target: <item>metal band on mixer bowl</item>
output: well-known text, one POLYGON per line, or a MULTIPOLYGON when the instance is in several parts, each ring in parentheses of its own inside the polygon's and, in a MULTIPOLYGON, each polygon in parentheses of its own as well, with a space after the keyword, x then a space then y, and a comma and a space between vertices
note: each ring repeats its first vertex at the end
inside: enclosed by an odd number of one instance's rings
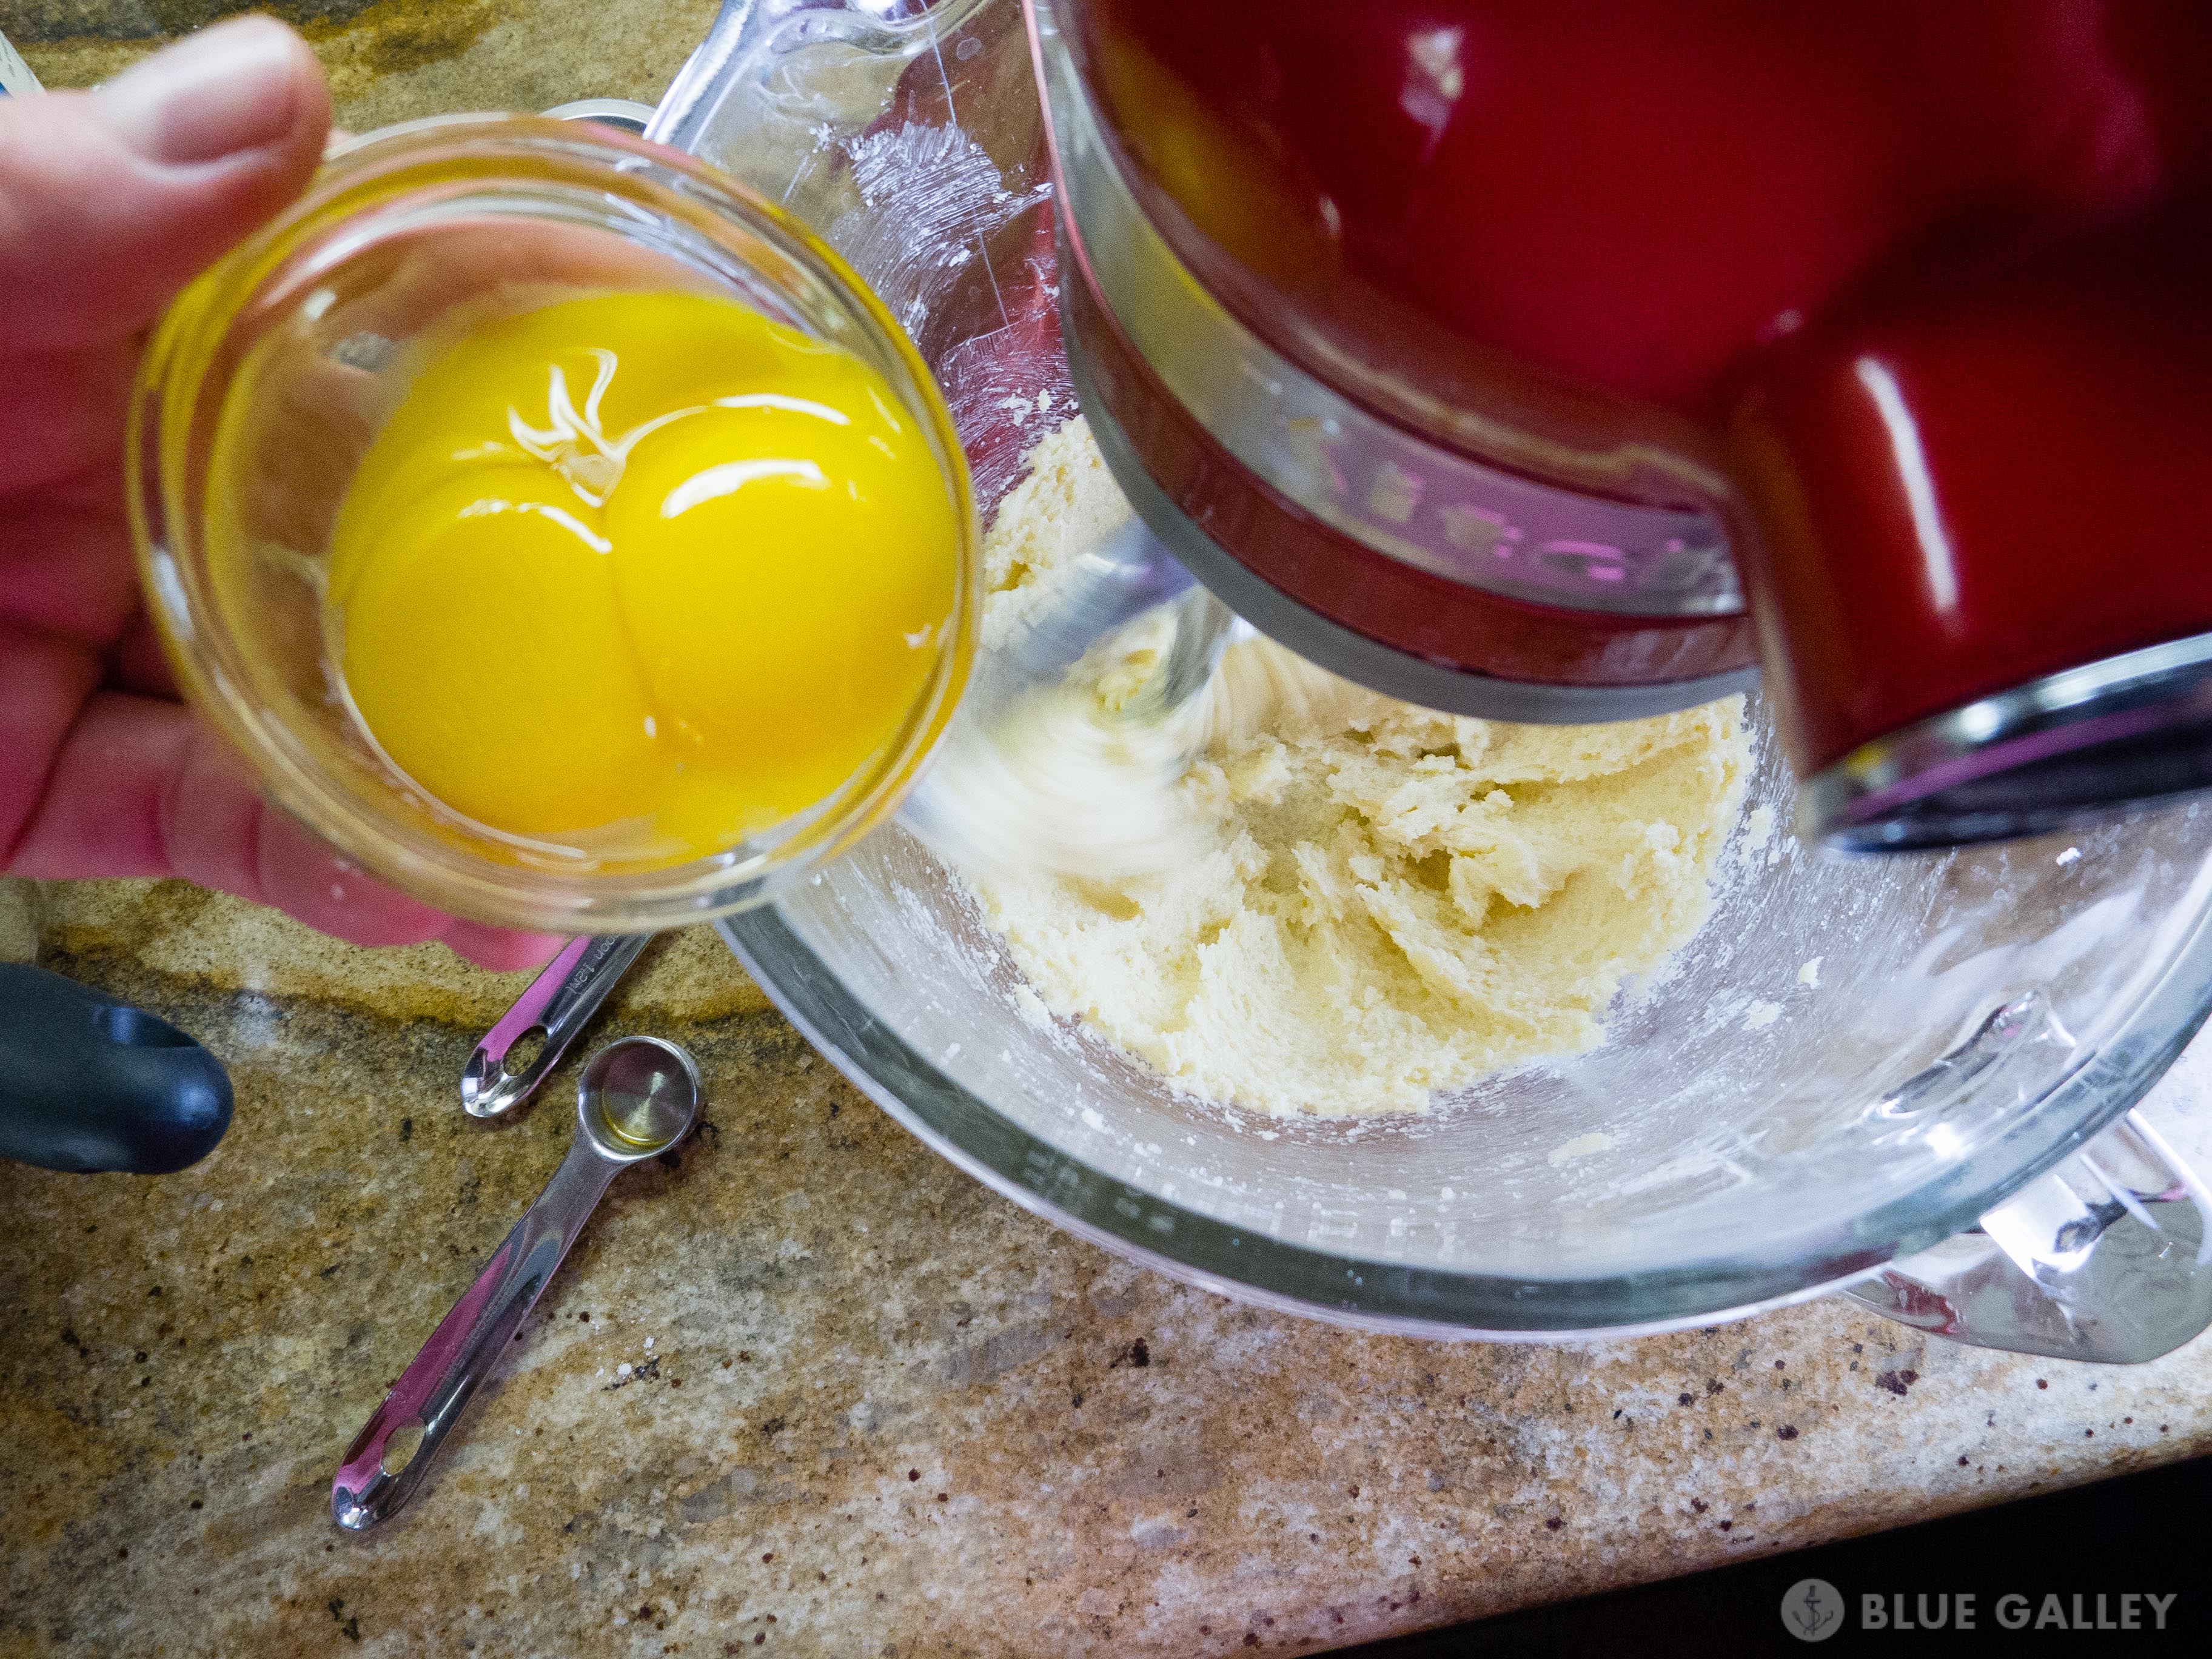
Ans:
POLYGON ((1641 685, 1586 686, 1520 681, 1466 671, 1379 642, 1330 620, 1276 586, 1220 547, 1151 479, 1104 398, 1097 394, 1076 340, 1070 335, 1069 368, 1101 453, 1141 518, 1188 571, 1254 627, 1310 660, 1323 663, 1370 689, 1424 707, 1477 714, 1482 718, 1539 723, 1597 722, 1661 715, 1751 689, 1759 678, 1757 668, 1641 685))

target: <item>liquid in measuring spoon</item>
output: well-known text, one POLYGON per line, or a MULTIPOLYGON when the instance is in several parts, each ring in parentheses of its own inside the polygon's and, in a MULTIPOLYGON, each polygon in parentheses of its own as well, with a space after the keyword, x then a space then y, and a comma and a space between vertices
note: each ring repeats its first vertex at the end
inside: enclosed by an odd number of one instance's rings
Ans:
POLYGON ((428 362, 374 441, 349 485, 331 537, 326 618, 352 704, 385 756, 428 793, 483 825, 624 862, 672 863, 725 849, 820 802, 895 739, 953 637, 961 511, 924 431, 875 369, 844 349, 806 337, 737 302, 692 294, 629 292, 566 300, 479 325, 428 362))

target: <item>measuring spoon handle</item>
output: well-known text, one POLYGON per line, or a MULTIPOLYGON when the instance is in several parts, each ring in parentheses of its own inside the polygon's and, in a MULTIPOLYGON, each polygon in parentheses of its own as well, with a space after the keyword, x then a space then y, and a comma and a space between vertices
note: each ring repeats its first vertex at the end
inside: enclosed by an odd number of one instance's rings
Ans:
POLYGON ((338 1525, 350 1531, 367 1531, 405 1505, 460 1415, 509 1346, 615 1174, 626 1164, 605 1157, 580 1134, 543 1192, 494 1253, 472 1285, 433 1333, 349 1447, 331 1487, 331 1512, 338 1525))
POLYGON ((565 1051, 647 943, 651 935, 585 936, 573 940, 560 951, 471 1053, 461 1079, 460 1091, 465 1111, 482 1119, 498 1116, 526 1099, 556 1066, 565 1051), (515 1042, 532 1028, 544 1030, 544 1043, 527 1065, 508 1073, 504 1063, 515 1042))

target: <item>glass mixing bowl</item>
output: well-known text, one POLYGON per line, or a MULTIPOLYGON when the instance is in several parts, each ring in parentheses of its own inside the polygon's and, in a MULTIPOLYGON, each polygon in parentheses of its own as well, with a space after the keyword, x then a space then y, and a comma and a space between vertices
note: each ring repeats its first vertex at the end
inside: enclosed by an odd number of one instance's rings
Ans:
MULTIPOLYGON (((595 124, 529 117, 457 116, 405 124, 339 144, 302 199, 196 282, 162 319, 142 365, 131 415, 132 518, 149 603, 188 696, 242 751, 275 798, 348 855, 409 893, 482 921, 573 933, 643 933, 707 918, 762 899, 854 842, 893 809, 929 752, 963 684, 976 620, 977 548, 964 459, 935 382, 895 319, 796 218, 685 156, 595 124), (672 289, 733 296, 798 332, 844 346, 879 371, 932 447, 958 508, 957 604, 926 681, 897 732, 825 801, 741 844, 674 865, 619 864, 558 841, 503 834, 453 811, 416 786, 370 742, 345 694, 323 602, 331 526, 352 472, 422 355, 410 342, 441 339, 457 319, 520 310, 577 291, 672 289)), ((526 653, 534 645, 495 613, 479 618, 485 653, 526 653)))
POLYGON ((1960 1233, 2130 1108, 2194 1033, 2212 1000, 2212 812, 2196 805, 2090 833, 1950 854, 1831 861, 1786 833, 1793 783, 1756 711, 1759 763, 1747 817, 1717 861, 1711 916, 1653 982, 1625 994, 1597 1049, 1493 1076, 1419 1115, 1330 1122, 1261 1116, 1188 1099, 1074 1022, 1039 1023, 1013 997, 1020 975, 961 884, 902 831, 880 834, 768 908, 722 924, 742 961, 808 1036, 898 1120, 965 1170, 1066 1227, 1208 1287, 1356 1322, 1426 1334, 1558 1335, 1705 1322, 1815 1292, 1960 1233))
MULTIPOLYGON (((1847 862, 1824 860, 1790 837, 1793 785, 1754 697, 1758 763, 1743 821, 1717 865, 1711 917, 1660 975, 1623 996, 1599 1048, 1490 1078, 1421 1115, 1332 1122, 1271 1119, 1189 1100, 1079 1026, 1024 1013, 1017 969, 962 886, 911 836, 889 827, 765 907, 719 924, 745 966, 799 1027, 887 1112, 960 1167, 1067 1229, 1207 1288, 1352 1323, 1433 1335, 1552 1338, 1705 1323, 1856 1279, 1869 1302, 1931 1331, 2079 1358, 2148 1358, 2212 1321, 2201 1186, 2142 1125, 2119 1121, 2179 1052, 2212 1006, 2212 809, 2191 805, 2073 836, 1847 862), (2130 1322, 2107 1306, 2117 1293, 2160 1304, 2130 1322)), ((887 297, 943 383, 988 509, 1014 478, 1018 454, 1073 406, 1054 303, 1049 183, 1018 4, 1011 0, 816 1, 793 8, 732 8, 662 106, 669 137, 793 207, 887 297)))

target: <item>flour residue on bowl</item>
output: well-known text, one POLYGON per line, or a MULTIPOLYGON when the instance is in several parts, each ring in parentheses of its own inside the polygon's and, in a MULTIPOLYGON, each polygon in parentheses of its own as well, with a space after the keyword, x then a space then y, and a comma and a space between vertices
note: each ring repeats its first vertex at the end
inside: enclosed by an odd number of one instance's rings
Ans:
MULTIPOLYGON (((1218 732, 1177 786, 1196 836, 1170 869, 1103 880, 1012 867, 968 872, 987 915, 1042 1003, 1134 1054, 1183 1091, 1255 1110, 1337 1116, 1413 1110, 1503 1068, 1591 1048, 1623 981, 1650 973, 1705 917, 1711 864, 1736 819, 1751 760, 1740 698, 1656 719, 1600 726, 1530 727, 1437 714, 1338 683, 1338 695, 1287 702, 1271 721, 1218 732)), ((1055 574, 1127 514, 1080 419, 1036 447, 1027 480, 1007 498, 985 544, 987 642, 1000 637, 1049 593, 1055 574)), ((1279 653, 1257 638, 1232 651, 1279 653)))
POLYGON ((1574 1137, 1555 1147, 1547 1156, 1547 1163, 1555 1168, 1577 1158, 1593 1156, 1612 1149, 1617 1142, 1612 1135, 1597 1131, 1574 1137))

